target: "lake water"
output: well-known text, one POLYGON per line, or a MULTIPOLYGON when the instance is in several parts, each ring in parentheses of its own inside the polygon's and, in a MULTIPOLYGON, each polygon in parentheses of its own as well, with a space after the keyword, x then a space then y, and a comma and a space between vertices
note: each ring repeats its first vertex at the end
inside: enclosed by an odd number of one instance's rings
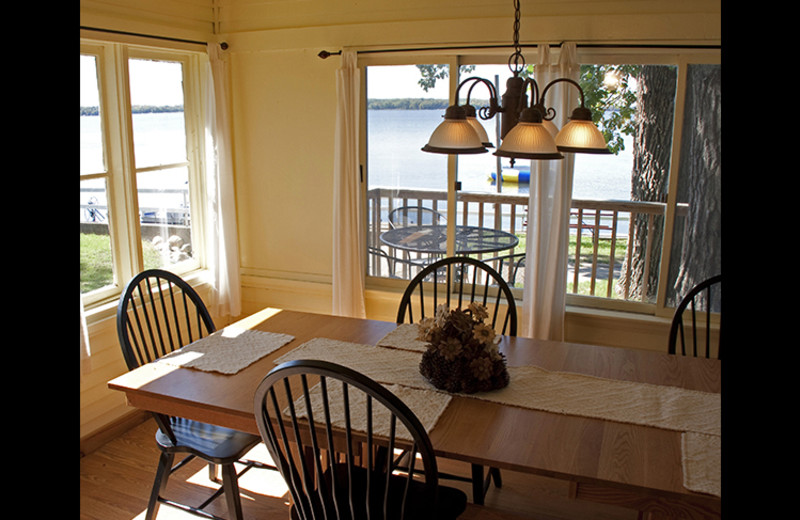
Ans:
MULTIPOLYGON (((420 150, 443 117, 442 110, 369 110, 368 115, 368 167, 370 188, 379 186, 446 190, 447 155, 424 153, 420 150)), ((574 199, 630 200, 630 175, 632 164, 632 143, 627 139, 626 149, 617 156, 576 154, 573 194, 574 199)), ((178 162, 185 158, 184 124, 183 113, 162 113, 158 114, 133 114, 138 165, 178 162)), ((458 179, 462 184, 462 191, 497 192, 490 175, 497 169, 497 158, 491 152, 484 154, 458 157, 458 179)), ((82 116, 81 121, 81 171, 102 171, 102 156, 99 116, 82 116)), ((187 175, 184 167, 174 170, 140 175, 139 187, 180 189, 186 187, 187 175)), ((177 207, 183 203, 183 197, 172 195, 176 201, 155 200, 143 201, 144 205, 172 206, 177 207)), ((505 183, 502 191, 506 193, 528 193, 528 186, 524 184, 505 183)), ((494 135, 495 119, 483 123, 490 135, 494 135)), ((99 194, 81 193, 81 203, 86 204, 89 197, 99 194)), ((102 186, 102 183, 84 182, 83 187, 102 186)), ((96 204, 105 205, 105 197, 99 196, 96 204)), ((502 159, 502 166, 509 166, 508 159, 502 159)), ((521 161, 518 165, 529 165, 531 161, 521 161)))
MULTIPOLYGON (((443 110, 369 110, 368 115, 368 168, 370 186, 420 188, 446 190, 447 155, 422 152, 422 148, 437 125, 442 121, 443 110)), ((626 138, 624 151, 617 155, 606 156, 583 154, 576 154, 573 193, 574 199, 617 200, 630 200, 630 185, 633 146, 631 138, 626 138)), ((462 184, 462 191, 497 192, 490 175, 496 170, 498 158, 492 154, 493 150, 485 154, 458 156, 458 179, 462 184)), ((505 183, 502 192, 515 193, 528 193, 528 186, 505 183)), ((482 123, 496 145, 495 131, 496 118, 482 123)), ((503 157, 501 167, 510 167, 509 160, 503 157)), ((517 166, 530 166, 530 161, 518 161, 517 166)))
MULTIPOLYGON (((134 141, 137 167, 179 163, 186 160, 185 125, 182 111, 169 113, 155 113, 133 114, 134 141)), ((152 208, 179 208, 187 206, 186 193, 188 182, 188 170, 184 167, 140 173, 136 179, 139 190, 171 190, 164 193, 140 193, 139 205, 149 211, 157 211, 152 208)), ((80 173, 97 173, 103 171, 103 151, 99 116, 81 116, 80 121, 80 173)), ((94 179, 81 182, 80 205, 92 204, 103 207, 108 205, 103 179, 94 179)), ((92 213, 81 208, 81 221, 91 220, 92 213)), ((106 210, 101 210, 104 216, 106 210)))

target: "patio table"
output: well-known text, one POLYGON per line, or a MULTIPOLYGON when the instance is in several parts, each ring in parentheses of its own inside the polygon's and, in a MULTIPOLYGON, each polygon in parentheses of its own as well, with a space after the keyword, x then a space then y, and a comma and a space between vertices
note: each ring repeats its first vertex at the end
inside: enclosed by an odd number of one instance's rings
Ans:
MULTIPOLYGON (((389 230, 380 235, 380 239, 384 244, 398 249, 435 255, 442 255, 447 253, 447 225, 423 225, 402 227, 389 230)), ((455 238, 455 252, 461 255, 495 252, 511 249, 517 246, 519 239, 515 235, 498 229, 458 225, 456 229, 455 238)))

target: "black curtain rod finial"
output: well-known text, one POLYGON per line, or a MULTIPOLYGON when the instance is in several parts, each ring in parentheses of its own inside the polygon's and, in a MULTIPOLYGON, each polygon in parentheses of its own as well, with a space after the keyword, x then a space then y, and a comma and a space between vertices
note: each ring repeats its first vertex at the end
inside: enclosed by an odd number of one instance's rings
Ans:
POLYGON ((322 59, 326 59, 332 55, 340 55, 342 51, 331 52, 324 50, 323 50, 318 53, 318 57, 322 59))

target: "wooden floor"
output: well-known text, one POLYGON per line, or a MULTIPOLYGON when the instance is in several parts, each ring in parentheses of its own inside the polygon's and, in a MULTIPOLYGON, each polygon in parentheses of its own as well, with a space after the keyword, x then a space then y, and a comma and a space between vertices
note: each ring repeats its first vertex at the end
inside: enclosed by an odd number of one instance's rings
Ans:
MULTIPOLYGON (((150 419, 80 459, 80 520, 126 520, 143 519, 159 453, 154 441, 155 424, 150 419)), ((562 520, 594 519, 601 520, 633 520, 637 518, 636 511, 575 500, 568 497, 568 484, 557 480, 503 471, 503 487, 499 489, 492 487, 487 494, 486 505, 496 514, 484 515, 479 506, 472 507, 464 518, 562 520)), ((253 469, 239 478, 245 519, 289 519, 287 487, 277 472, 253 469)), ((193 461, 170 478, 166 496, 176 500, 196 504, 201 503, 216 487, 208 478, 207 467, 201 462, 193 461)), ((198 518, 162 504, 157 516, 158 520, 193 520, 198 518)), ((468 465, 440 460, 441 470, 469 475, 468 465)), ((249 453, 248 458, 269 462, 269 454, 261 443, 249 453)), ((228 517, 223 497, 208 507, 213 514, 228 517)), ((462 488, 469 495, 469 484, 447 480, 444 484, 462 488)))

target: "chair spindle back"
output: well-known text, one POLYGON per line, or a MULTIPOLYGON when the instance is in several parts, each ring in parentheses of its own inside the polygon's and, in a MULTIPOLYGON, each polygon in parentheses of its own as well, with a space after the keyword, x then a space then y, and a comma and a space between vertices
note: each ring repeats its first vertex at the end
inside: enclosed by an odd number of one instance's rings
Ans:
POLYGON ((429 316, 433 316, 438 305, 461 308, 473 302, 481 303, 486 307, 491 319, 491 326, 499 333, 515 336, 517 332, 517 315, 514 297, 506 282, 496 270, 482 261, 473 258, 456 256, 442 259, 427 266, 410 281, 401 299, 397 317, 397 323, 413 323, 429 316))
POLYGON ((364 375, 339 365, 317 360, 299 360, 285 363, 272 370, 264 379, 256 391, 254 403, 256 419, 261 436, 288 486, 293 500, 294 516, 301 519, 332 518, 410 519, 423 518, 436 500, 438 482, 436 460, 426 432, 417 418, 399 398, 364 375), (415 474, 420 474, 420 463, 424 470, 424 497, 410 497, 415 474), (409 449, 412 456, 406 460, 402 474, 391 475, 401 466, 392 456, 400 447, 409 449))

